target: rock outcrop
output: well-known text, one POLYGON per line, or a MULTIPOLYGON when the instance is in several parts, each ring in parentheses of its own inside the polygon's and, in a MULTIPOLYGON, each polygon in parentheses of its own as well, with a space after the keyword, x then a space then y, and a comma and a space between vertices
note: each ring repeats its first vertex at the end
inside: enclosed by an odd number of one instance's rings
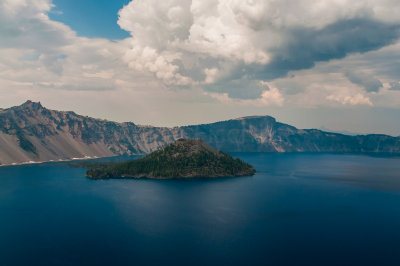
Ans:
POLYGON ((6 109, 0 109, 0 164, 5 164, 57 160, 66 160, 76 158, 102 157, 126 154, 147 154, 180 138, 199 138, 219 150, 227 152, 347 152, 356 153, 371 152, 400 153, 400 137, 394 137, 386 135, 362 135, 352 136, 313 129, 298 129, 292 126, 277 122, 273 117, 267 116, 246 117, 215 123, 171 128, 146 126, 137 125, 131 122, 119 123, 82 116, 72 112, 50 110, 35 102, 28 101, 22 105, 6 109))

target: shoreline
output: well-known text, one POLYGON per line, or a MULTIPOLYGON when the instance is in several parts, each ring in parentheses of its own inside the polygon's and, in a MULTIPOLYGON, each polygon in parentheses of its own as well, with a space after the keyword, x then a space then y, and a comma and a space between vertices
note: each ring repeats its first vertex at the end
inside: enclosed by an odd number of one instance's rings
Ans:
MULTIPOLYGON (((77 157, 65 159, 59 159, 44 161, 31 161, 16 163, 4 164, 0 164, 0 167, 14 166, 29 165, 39 164, 48 163, 64 162, 68 162, 78 160, 87 160, 103 158, 108 158, 106 157, 90 156, 87 156, 83 157, 77 157)), ((114 157, 116 156, 111 156, 114 157)))
MULTIPOLYGON (((370 156, 374 157, 379 156, 394 158, 400 158, 400 153, 375 152, 360 152, 356 153, 352 152, 243 152, 245 153, 260 153, 283 154, 310 154, 314 155, 318 154, 320 155, 324 154, 347 155, 355 155, 370 156)), ((0 163, 0 167, 17 166, 26 165, 30 165, 47 163, 66 162, 80 160, 88 160, 106 158, 110 158, 122 156, 123 155, 115 155, 113 156, 94 156, 76 157, 65 159, 57 159, 45 161, 30 161, 17 163, 1 164, 0 163)), ((146 154, 133 154, 129 156, 141 156, 146 154)), ((233 152, 229 154, 242 153, 242 152, 233 152)))

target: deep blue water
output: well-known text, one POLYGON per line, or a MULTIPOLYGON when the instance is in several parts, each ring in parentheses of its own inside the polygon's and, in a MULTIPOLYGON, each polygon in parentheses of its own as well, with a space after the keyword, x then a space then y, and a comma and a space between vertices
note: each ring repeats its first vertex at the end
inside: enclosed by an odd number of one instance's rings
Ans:
POLYGON ((79 264, 112 265, 122 264, 127 265, 267 265, 285 264, 306 265, 400 265, 400 157, 374 157, 361 155, 309 154, 234 154, 254 165, 258 172, 253 177, 206 180, 90 180, 84 177, 85 169, 69 167, 65 164, 55 163, 0 168, 0 265, 75 265, 79 264))

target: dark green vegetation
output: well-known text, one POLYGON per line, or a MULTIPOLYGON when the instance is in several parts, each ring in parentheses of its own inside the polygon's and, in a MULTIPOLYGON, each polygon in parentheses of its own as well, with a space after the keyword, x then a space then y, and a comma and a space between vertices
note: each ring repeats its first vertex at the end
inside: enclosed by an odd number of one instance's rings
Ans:
POLYGON ((235 159, 230 155, 216 150, 199 139, 180 139, 148 155, 143 158, 105 166, 100 163, 92 164, 91 168, 87 172, 87 176, 94 179, 111 178, 139 178, 143 177, 160 179, 181 178, 208 177, 224 177, 249 176, 255 174, 255 169, 249 164, 237 158, 235 159))
POLYGON ((26 138, 19 132, 17 132, 16 137, 17 135, 18 142, 20 147, 24 150, 28 152, 30 152, 36 155, 37 155, 37 151, 35 146, 26 138))

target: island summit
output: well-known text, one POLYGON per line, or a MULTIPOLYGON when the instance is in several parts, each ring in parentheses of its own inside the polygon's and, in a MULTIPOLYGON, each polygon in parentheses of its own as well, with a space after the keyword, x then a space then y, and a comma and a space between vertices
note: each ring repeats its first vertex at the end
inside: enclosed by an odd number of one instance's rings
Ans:
POLYGON ((255 169, 249 164, 237 158, 235 159, 230 155, 217 150, 199 139, 180 139, 142 158, 118 163, 93 163, 87 173, 87 177, 94 179, 121 178, 143 178, 162 179, 185 178, 208 178, 249 176, 254 175, 255 169))

